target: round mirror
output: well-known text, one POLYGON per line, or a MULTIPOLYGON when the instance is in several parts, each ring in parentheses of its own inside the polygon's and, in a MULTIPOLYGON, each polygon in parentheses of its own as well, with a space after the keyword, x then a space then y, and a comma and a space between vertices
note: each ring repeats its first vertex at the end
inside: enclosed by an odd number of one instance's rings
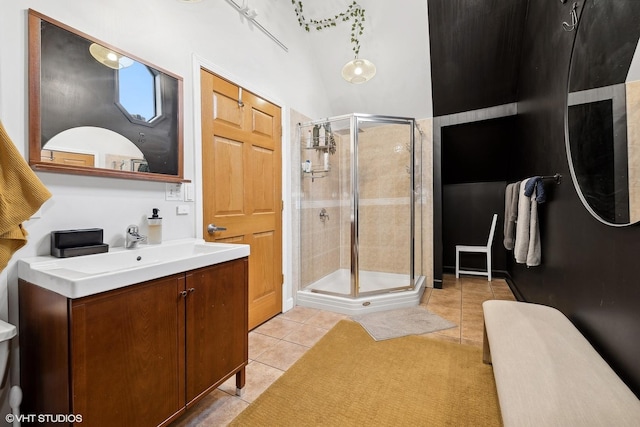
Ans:
POLYGON ((640 221, 640 53, 637 48, 640 31, 640 3, 636 0, 617 0, 613 2, 602 2, 585 0, 578 5, 579 22, 576 31, 568 82, 568 105, 566 117, 566 146, 572 178, 581 200, 589 212, 603 223, 614 226, 626 226, 640 221))

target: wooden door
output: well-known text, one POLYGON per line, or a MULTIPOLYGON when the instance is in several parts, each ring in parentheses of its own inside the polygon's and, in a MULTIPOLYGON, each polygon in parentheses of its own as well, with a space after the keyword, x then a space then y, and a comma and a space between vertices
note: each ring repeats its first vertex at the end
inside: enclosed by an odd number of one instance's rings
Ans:
POLYGON ((239 389, 244 386, 244 371, 248 361, 247 292, 247 260, 244 258, 223 263, 190 272, 186 276, 186 285, 188 290, 186 312, 186 395, 187 407, 195 400, 219 385, 233 374, 237 375, 236 382, 239 389))
POLYGON ((71 318, 71 351, 72 413, 83 415, 82 425, 101 426, 158 426, 184 411, 185 402, 184 339, 184 298, 179 295, 185 288, 184 275, 176 275, 125 288, 72 301, 71 318))
POLYGON ((205 70, 201 70, 203 197, 203 234, 208 241, 250 244, 249 269, 249 330, 254 328, 282 311, 282 242, 281 229, 282 207, 281 180, 281 112, 279 107, 205 70), (209 234, 206 227, 210 224, 227 229, 209 234))

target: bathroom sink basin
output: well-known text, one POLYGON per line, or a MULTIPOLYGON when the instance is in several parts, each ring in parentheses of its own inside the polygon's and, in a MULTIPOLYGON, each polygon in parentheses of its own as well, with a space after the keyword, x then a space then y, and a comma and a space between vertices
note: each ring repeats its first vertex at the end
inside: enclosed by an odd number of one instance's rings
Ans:
POLYGON ((249 246, 240 244, 208 243, 201 239, 182 239, 155 245, 141 245, 134 249, 114 248, 105 253, 68 258, 60 258, 44 256, 22 259, 18 261, 18 277, 22 279, 70 298, 78 298, 166 276, 244 257, 249 256, 249 246))

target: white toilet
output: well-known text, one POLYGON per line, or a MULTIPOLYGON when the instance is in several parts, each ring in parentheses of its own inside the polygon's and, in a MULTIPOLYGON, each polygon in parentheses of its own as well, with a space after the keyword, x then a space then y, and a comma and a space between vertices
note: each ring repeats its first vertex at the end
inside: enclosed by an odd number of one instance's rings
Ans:
POLYGON ((0 370, 1 374, 0 389, 4 387, 7 379, 8 373, 8 363, 10 346, 11 340, 17 334, 16 326, 8 323, 4 321, 0 320, 0 370))
MULTIPOLYGON (((4 390, 8 382, 9 371, 8 367, 11 339, 16 336, 17 332, 16 326, 1 320, 0 321, 0 390, 4 390)), ((18 427, 22 424, 15 416, 19 414, 19 409, 22 399, 22 389, 18 386, 12 386, 9 392, 10 407, 14 416, 12 423, 13 427, 18 427)))

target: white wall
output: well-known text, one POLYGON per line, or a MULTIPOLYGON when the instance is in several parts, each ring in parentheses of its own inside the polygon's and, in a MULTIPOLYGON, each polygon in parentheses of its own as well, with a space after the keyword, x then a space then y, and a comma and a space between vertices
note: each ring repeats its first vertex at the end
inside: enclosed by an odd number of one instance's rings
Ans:
MULTIPOLYGON (((291 7, 287 2, 252 1, 261 13, 259 19, 263 25, 274 32, 290 48, 287 53, 241 18, 235 10, 224 1, 204 1, 200 3, 187 4, 172 0, 112 0, 108 2, 85 0, 30 0, 17 2, 2 2, 0 17, 0 118, 19 151, 27 155, 28 124, 27 120, 26 39, 26 9, 31 8, 184 77, 184 112, 185 177, 198 184, 194 154, 197 129, 194 129, 194 106, 193 55, 197 55, 232 77, 250 84, 253 90, 313 115, 328 115, 328 101, 323 100, 321 87, 314 86, 314 69, 306 65, 305 34, 296 27, 291 7), (283 73, 283 69, 291 69, 292 73, 283 73)), ((50 230, 71 227, 95 226, 104 228, 106 241, 115 243, 129 223, 139 221, 155 206, 165 213, 166 239, 193 236, 196 232, 193 216, 179 217, 175 215, 175 203, 164 202, 164 184, 39 173, 40 178, 53 192, 54 198, 45 204, 41 218, 30 225, 30 244, 15 257, 35 255, 50 230)))
MULTIPOLYGON (((427 0, 357 0, 366 13, 365 29, 360 39, 360 57, 372 61, 378 69, 375 77, 365 84, 359 85, 350 84, 341 77, 340 71, 346 62, 354 58, 350 42, 351 22, 339 23, 335 28, 318 31, 311 29, 311 44, 316 68, 321 71, 321 79, 330 90, 332 115, 358 113, 420 118, 429 118, 433 116, 432 101, 427 0)), ((325 18, 346 10, 351 1, 343 0, 304 0, 304 15, 308 18, 325 18)))
MULTIPOLYGON (((193 91, 200 86, 194 79, 194 56, 217 67, 217 71, 265 97, 278 100, 287 112, 289 105, 312 116, 325 116, 330 114, 323 86, 313 83, 319 81, 308 57, 310 51, 304 47, 308 36, 298 28, 290 3, 267 0, 251 0, 260 13, 258 21, 278 37, 289 49, 287 53, 261 32, 242 19, 228 3, 222 0, 210 0, 192 4, 182 3, 176 0, 36 0, 4 1, 0 5, 0 119, 19 151, 28 157, 27 77, 27 9, 30 8, 134 55, 184 78, 184 177, 193 181, 196 188, 196 203, 165 201, 165 184, 161 183, 46 173, 37 174, 53 194, 35 218, 24 224, 30 236, 28 244, 16 253, 5 270, 0 275, 0 317, 17 325, 17 258, 49 254, 49 231, 62 229, 100 227, 104 229, 105 242, 113 246, 123 246, 125 228, 130 224, 142 225, 153 207, 160 208, 164 221, 163 239, 167 240, 200 235, 200 225, 198 216, 200 180, 197 153, 199 113, 199 95, 193 91), (177 204, 191 204, 191 215, 176 216, 177 204)), ((18 383, 17 351, 12 357, 12 383, 18 383)), ((12 346, 17 350, 17 339, 12 346)))
MULTIPOLYGON (((165 240, 199 236, 201 224, 199 145, 199 85, 196 69, 199 65, 211 66, 212 70, 283 106, 284 155, 288 157, 290 136, 289 110, 294 109, 309 117, 334 116, 345 100, 329 101, 325 84, 332 84, 333 79, 318 75, 324 71, 318 64, 328 52, 323 42, 323 49, 309 48, 313 35, 299 29, 291 3, 287 0, 250 0, 250 5, 258 10, 257 20, 288 47, 287 53, 244 19, 224 0, 206 0, 191 4, 170 0, 1 0, 0 5, 0 119, 20 152, 28 156, 27 77, 27 8, 32 9, 184 78, 184 177, 193 181, 196 191, 196 202, 165 201, 165 184, 161 183, 46 173, 37 174, 53 194, 36 218, 26 222, 25 227, 29 233, 29 243, 16 253, 5 270, 0 273, 0 317, 17 325, 17 276, 16 259, 49 253, 49 231, 61 229, 99 227, 104 229, 105 242, 113 246, 122 246, 126 226, 133 223, 141 225, 154 207, 159 208, 164 218, 163 236, 165 240), (190 204, 191 215, 177 216, 174 211, 179 204, 190 204)), ((411 87, 412 93, 424 88, 427 93, 420 94, 420 104, 402 115, 424 117, 431 116, 430 87, 427 64, 425 81, 411 87)), ((426 24, 426 0, 403 0, 424 27, 418 26, 419 37, 409 37, 412 44, 428 35, 426 24)), ((286 206, 291 206, 290 174, 284 166, 283 194, 286 206)), ((286 238, 290 236, 290 213, 284 211, 285 252, 291 250, 286 238)), ((363 104, 352 111, 397 115, 395 110, 369 111, 365 102, 357 98, 363 104)), ((12 357, 12 383, 19 383, 16 351, 12 357)), ((6 396, 0 396, 0 404, 5 403, 0 415, 7 413, 6 396)), ((428 48, 420 56, 420 62, 428 61, 428 48)), ((341 89, 352 92, 356 89, 347 85, 341 89)), ((385 70, 381 66, 379 70, 381 81, 385 70)), ((382 12, 377 18, 381 23, 384 18, 382 12)), ((16 339, 12 348, 18 351, 16 339)), ((399 99, 406 103, 407 95, 399 99)))

